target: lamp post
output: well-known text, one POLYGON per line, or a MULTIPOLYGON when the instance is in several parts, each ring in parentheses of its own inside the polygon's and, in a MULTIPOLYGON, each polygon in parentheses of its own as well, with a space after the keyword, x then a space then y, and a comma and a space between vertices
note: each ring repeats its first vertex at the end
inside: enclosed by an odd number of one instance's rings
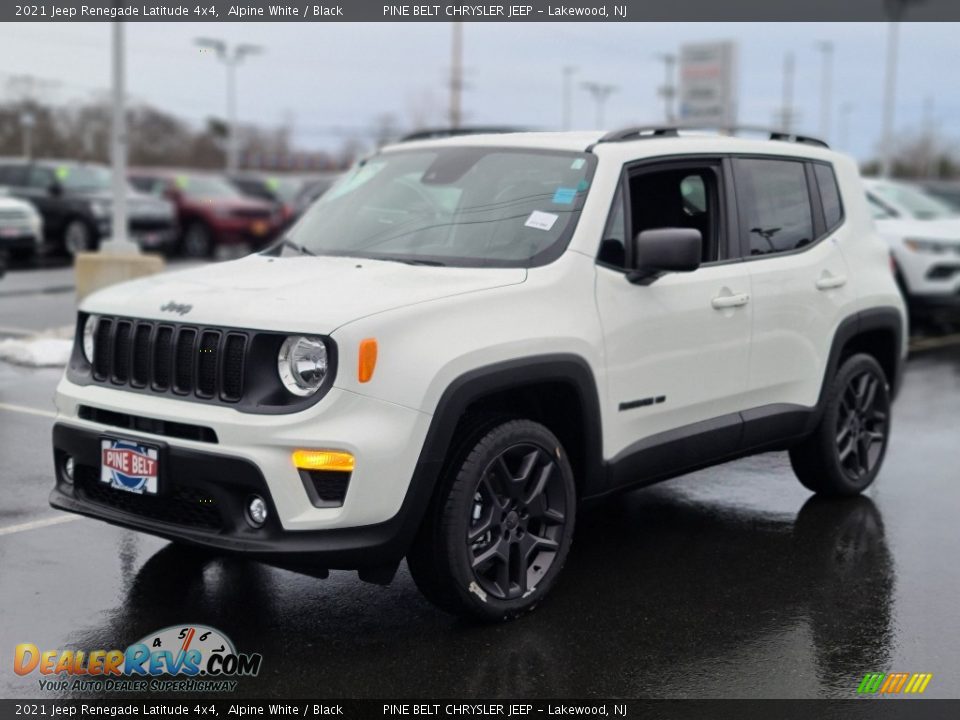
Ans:
POLYGON ((562 108, 561 129, 565 131, 570 130, 572 122, 572 81, 573 75, 579 70, 574 66, 563 66, 563 89, 562 108))
POLYGON ((610 95, 618 90, 617 85, 599 83, 590 81, 582 83, 583 89, 590 93, 596 104, 596 129, 604 129, 604 111, 606 102, 610 95))
POLYGON ((824 41, 817 43, 822 56, 821 96, 820 103, 820 135, 823 140, 828 141, 831 129, 832 77, 833 56, 834 46, 832 42, 824 41))
POLYGON ((236 129, 236 69, 245 57, 260 53, 264 50, 259 46, 247 43, 242 43, 230 47, 226 41, 205 37, 194 40, 197 46, 215 51, 219 60, 225 64, 227 71, 227 138, 226 169, 229 174, 236 171, 238 167, 238 141, 236 129))
POLYGON ((108 246, 109 251, 126 254, 139 254, 139 246, 130 240, 128 233, 127 188, 127 163, 128 143, 125 106, 125 22, 112 22, 112 112, 110 146, 113 203, 112 207, 111 240, 108 246))

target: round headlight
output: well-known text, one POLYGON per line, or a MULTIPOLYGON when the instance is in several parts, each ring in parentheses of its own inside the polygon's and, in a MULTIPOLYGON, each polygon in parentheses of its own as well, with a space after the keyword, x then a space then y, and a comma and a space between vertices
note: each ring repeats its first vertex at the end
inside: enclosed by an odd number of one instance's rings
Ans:
POLYGON ((95 315, 89 315, 85 321, 83 329, 82 348, 84 356, 89 363, 93 365, 94 359, 95 335, 98 317, 95 315))
POLYGON ((319 388, 326 374, 328 365, 327 350, 322 338, 311 336, 290 336, 284 341, 278 356, 278 370, 281 380, 288 391, 295 395, 305 397, 314 394, 319 388))

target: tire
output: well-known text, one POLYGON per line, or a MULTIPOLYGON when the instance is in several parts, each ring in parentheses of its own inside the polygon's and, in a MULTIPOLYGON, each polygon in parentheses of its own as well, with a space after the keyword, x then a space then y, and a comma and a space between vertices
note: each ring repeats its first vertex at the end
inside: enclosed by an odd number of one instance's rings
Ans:
POLYGON ((193 221, 185 229, 181 243, 182 251, 185 256, 193 258, 208 258, 212 256, 213 250, 213 240, 211 231, 207 225, 200 221, 193 221))
POLYGON ((891 403, 889 383, 879 363, 870 355, 857 353, 844 362, 830 383, 824 409, 818 425, 811 436, 790 450, 790 460, 795 473, 803 485, 818 494, 830 496, 851 496, 859 494, 873 482, 881 468, 888 444, 891 424, 891 403))
POLYGON ((513 420, 474 425, 454 446, 454 452, 435 497, 407 559, 413 579, 425 596, 441 609, 460 616, 489 621, 511 620, 532 610, 553 587, 565 561, 572 542, 577 500, 572 468, 559 441, 546 427, 529 420, 513 420))
POLYGON ((95 250, 97 245, 96 236, 94 231, 87 222, 79 218, 76 218, 69 221, 64 229, 63 238, 63 244, 65 252, 72 257, 76 256, 79 252, 89 252, 95 250))

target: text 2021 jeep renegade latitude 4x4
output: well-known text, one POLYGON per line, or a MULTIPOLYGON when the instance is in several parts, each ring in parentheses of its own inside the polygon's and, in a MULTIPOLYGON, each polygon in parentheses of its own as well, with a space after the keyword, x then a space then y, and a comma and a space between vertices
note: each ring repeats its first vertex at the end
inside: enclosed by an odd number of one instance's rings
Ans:
POLYGON ((787 449, 801 483, 827 496, 859 494, 877 477, 889 439, 891 403, 905 352, 905 315, 885 244, 877 238, 855 163, 811 139, 776 135, 764 139, 638 128, 612 133, 529 133, 458 137, 389 146, 355 166, 271 250, 233 262, 144 279, 103 290, 82 302, 74 352, 57 393, 54 506, 174 540, 324 575, 328 569, 357 569, 365 580, 388 583, 404 556, 419 588, 442 609, 490 619, 512 618, 534 607, 553 586, 569 552, 579 503, 761 451, 787 449))

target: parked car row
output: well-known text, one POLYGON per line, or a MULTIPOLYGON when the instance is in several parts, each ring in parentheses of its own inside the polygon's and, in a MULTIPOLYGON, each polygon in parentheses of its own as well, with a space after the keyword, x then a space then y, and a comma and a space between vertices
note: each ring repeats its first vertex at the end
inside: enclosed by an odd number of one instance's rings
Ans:
MULTIPOLYGON (((126 198, 130 237, 144 250, 209 258, 224 248, 258 250, 273 241, 309 205, 300 198, 301 191, 314 185, 317 179, 272 177, 250 173, 230 177, 208 172, 162 168, 134 168, 129 172, 126 198)), ((36 253, 75 253, 96 250, 112 233, 113 174, 107 166, 95 163, 46 159, 0 158, 0 265, 9 256, 28 257, 36 253)), ((322 179, 324 190, 331 181, 322 179)))

